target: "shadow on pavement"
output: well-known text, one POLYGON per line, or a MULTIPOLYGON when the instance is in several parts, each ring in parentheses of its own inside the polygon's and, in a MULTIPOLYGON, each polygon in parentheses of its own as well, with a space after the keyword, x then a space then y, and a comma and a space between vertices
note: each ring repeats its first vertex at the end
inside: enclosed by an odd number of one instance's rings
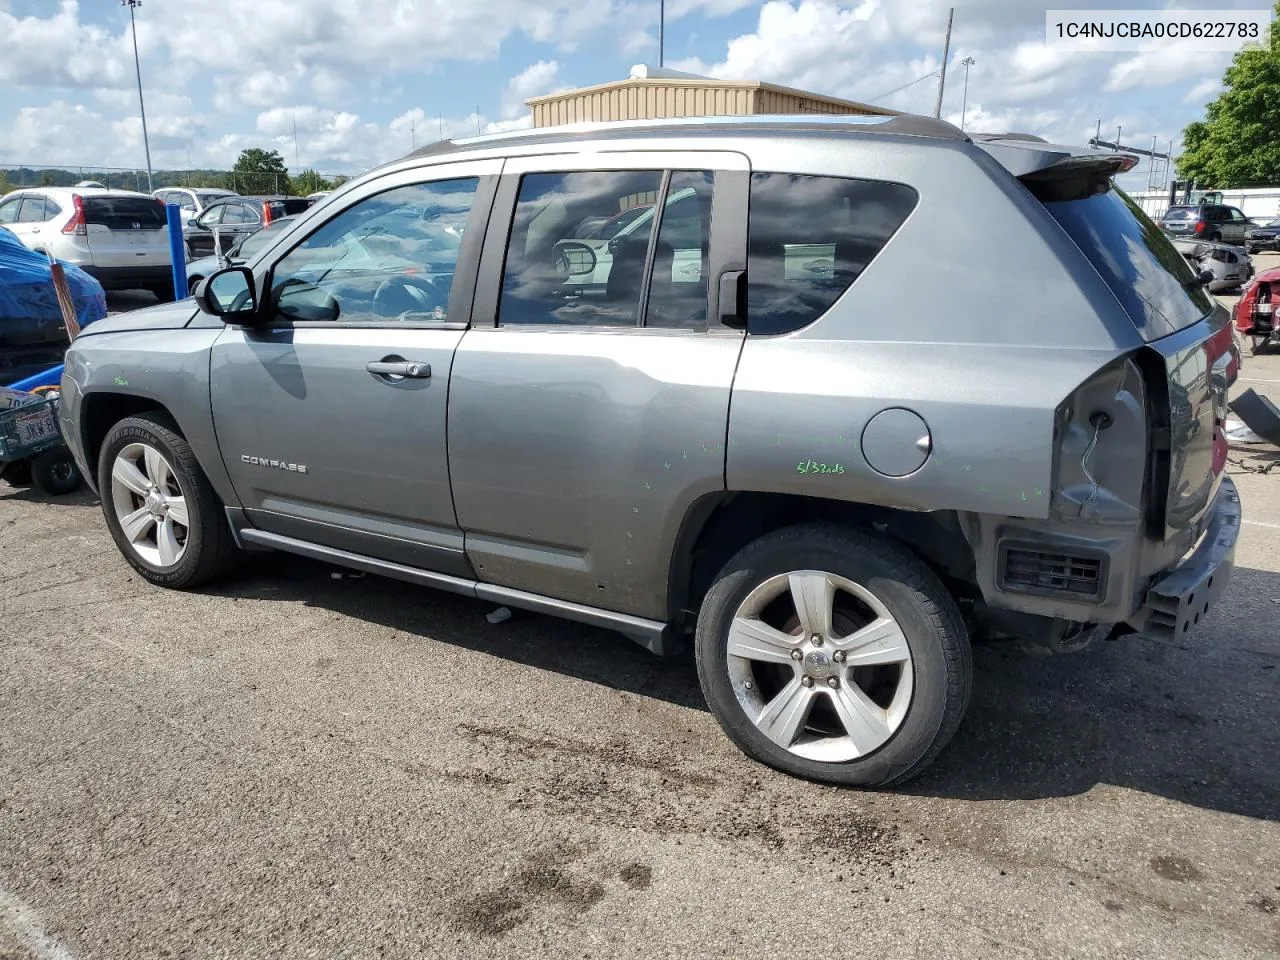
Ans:
MULTIPOLYGON (((909 794, 973 800, 1035 799, 1082 794, 1097 784, 1113 784, 1201 807, 1270 820, 1280 820, 1280 646, 1275 625, 1280 615, 1280 574, 1238 567, 1229 596, 1199 633, 1178 644, 1131 637, 1081 654, 1055 657, 1038 655, 1011 643, 984 644, 975 649, 975 688, 968 715, 954 741, 923 777, 902 788, 909 794)), ((332 579, 333 567, 281 554, 252 557, 253 574, 212 588, 218 595, 300 602, 412 634, 705 712, 691 654, 663 661, 609 631, 515 610, 511 620, 494 626, 484 619, 494 605, 376 577, 332 579)))

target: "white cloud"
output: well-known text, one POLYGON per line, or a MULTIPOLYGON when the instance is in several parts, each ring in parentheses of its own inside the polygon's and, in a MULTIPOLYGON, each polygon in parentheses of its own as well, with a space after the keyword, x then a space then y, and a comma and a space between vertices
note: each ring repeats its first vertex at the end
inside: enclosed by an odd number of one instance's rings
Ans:
POLYGON ((558 83, 560 67, 558 61, 537 61, 509 80, 503 97, 501 109, 504 118, 513 118, 526 112, 525 100, 564 87, 558 83))
POLYGON ((1183 98, 1183 103, 1202 106, 1216 98, 1223 88, 1220 78, 1209 78, 1195 85, 1183 98))
POLYGON ((81 23, 77 0, 63 0, 56 14, 45 19, 31 16, 19 18, 0 8, 0 35, 5 53, 0 59, 0 82, 40 88, 87 88, 121 86, 133 81, 132 49, 124 34, 114 36, 101 27, 81 23))
POLYGON ((1112 67, 1103 89, 1108 92, 1117 92, 1145 87, 1161 87, 1206 74, 1221 75, 1231 60, 1233 54, 1220 52, 1189 52, 1171 56, 1167 49, 1156 49, 1152 48, 1129 56, 1112 67))

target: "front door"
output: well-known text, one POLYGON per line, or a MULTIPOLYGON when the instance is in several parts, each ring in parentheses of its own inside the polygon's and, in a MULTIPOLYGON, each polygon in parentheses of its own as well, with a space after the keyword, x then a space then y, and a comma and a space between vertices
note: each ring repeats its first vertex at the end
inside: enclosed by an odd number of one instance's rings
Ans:
POLYGON ((737 309, 736 295, 719 296, 721 287, 736 292, 735 275, 744 269, 748 160, 733 153, 691 152, 524 158, 507 162, 487 236, 472 328, 458 346, 450 395, 449 452, 454 498, 468 557, 481 581, 654 620, 664 620, 672 547, 682 520, 695 501, 724 489, 725 440, 730 392, 744 334, 723 318, 737 309), (602 225, 620 220, 644 225, 602 237, 602 225))
POLYGON ((228 328, 214 346, 211 375, 213 409, 220 450, 251 524, 268 532, 464 577, 468 572, 450 493, 445 429, 451 364, 470 309, 475 263, 500 161, 444 165, 391 175, 369 183, 297 242, 272 247, 252 266, 270 318, 261 326, 228 328))

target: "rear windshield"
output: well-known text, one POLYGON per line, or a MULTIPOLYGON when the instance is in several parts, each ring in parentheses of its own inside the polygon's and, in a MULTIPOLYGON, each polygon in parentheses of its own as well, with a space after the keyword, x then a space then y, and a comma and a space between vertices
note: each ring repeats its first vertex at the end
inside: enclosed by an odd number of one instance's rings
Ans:
POLYGON ((1198 322, 1213 309, 1213 300, 1204 288, 1196 284, 1195 272, 1161 230, 1119 188, 1109 188, 1091 197, 1060 202, 1045 202, 1045 207, 1081 249, 1116 296, 1147 341, 1160 338, 1198 322))
POLYGON ((197 193, 197 199, 202 206, 206 206, 218 200, 223 199, 231 195, 224 193, 197 193))
POLYGON ((283 199, 269 201, 273 219, 287 215, 294 215, 302 212, 308 208, 311 202, 304 198, 285 198, 283 199))
POLYGON ((101 196, 97 197, 84 197, 82 201, 85 219, 88 224, 104 225, 111 229, 157 229, 165 226, 166 214, 163 205, 154 198, 101 196))
POLYGON ((1163 219, 1168 220, 1183 220, 1194 219, 1198 214, 1198 208, 1182 207, 1180 208, 1170 208, 1165 214, 1163 219))

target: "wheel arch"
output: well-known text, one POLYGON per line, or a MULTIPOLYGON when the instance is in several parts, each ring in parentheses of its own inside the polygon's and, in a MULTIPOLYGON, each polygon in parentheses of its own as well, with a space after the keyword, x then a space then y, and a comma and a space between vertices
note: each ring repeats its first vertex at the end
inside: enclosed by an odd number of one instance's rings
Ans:
POLYGON ((918 512, 871 504, 805 496, 744 490, 719 492, 702 497, 689 506, 673 545, 668 582, 668 622, 683 628, 692 624, 716 574, 732 556, 752 541, 783 527, 814 521, 878 530, 896 538, 921 558, 956 595, 977 595, 974 552, 965 536, 956 510, 918 512))
POLYGON ((87 467, 92 475, 91 483, 96 486, 98 461, 103 442, 113 426, 125 418, 151 412, 163 413, 175 423, 179 432, 190 444, 198 462, 223 502, 229 506, 238 506, 220 458, 214 463, 209 462, 210 455, 217 457, 216 448, 212 452, 198 443, 199 434, 174 407, 146 394, 118 391, 89 391, 82 396, 78 412, 81 444, 87 467))

